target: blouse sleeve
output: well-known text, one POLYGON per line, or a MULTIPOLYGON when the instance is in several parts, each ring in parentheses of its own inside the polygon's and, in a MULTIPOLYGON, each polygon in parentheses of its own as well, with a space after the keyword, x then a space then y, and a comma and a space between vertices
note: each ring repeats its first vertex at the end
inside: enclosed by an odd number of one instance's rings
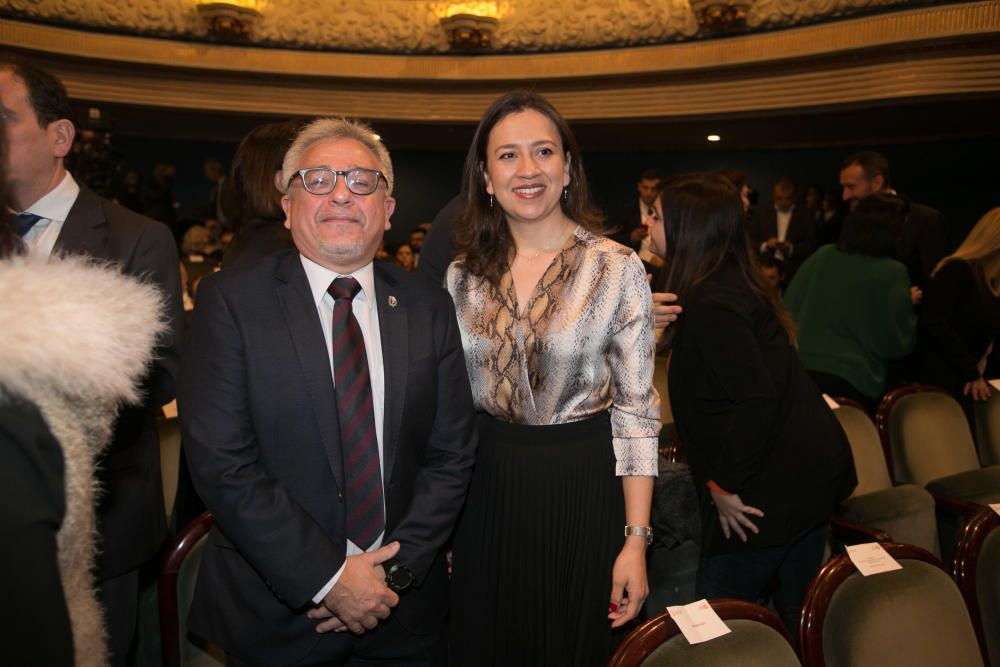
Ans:
POLYGON ((640 260, 632 253, 622 264, 621 290, 608 353, 611 370, 611 424, 617 476, 657 476, 658 437, 660 429, 660 398, 653 386, 655 347, 651 293, 640 260))

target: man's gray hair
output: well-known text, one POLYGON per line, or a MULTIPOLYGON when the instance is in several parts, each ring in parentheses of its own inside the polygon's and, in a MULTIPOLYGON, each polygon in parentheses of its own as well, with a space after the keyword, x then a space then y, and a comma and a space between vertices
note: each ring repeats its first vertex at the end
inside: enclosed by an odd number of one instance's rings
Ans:
POLYGON ((339 118, 321 118, 307 124, 298 134, 286 153, 282 165, 282 192, 287 194, 289 181, 301 167, 299 161, 303 152, 318 141, 352 139, 362 144, 373 153, 385 178, 387 185, 387 194, 391 195, 394 182, 393 170, 390 155, 380 138, 368 125, 360 121, 341 117, 339 118))

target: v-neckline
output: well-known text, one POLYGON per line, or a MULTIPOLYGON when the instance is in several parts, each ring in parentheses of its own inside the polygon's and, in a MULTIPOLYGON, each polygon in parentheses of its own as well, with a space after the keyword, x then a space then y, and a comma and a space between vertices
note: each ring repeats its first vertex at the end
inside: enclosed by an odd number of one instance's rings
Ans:
POLYGON ((522 311, 512 271, 509 264, 506 273, 510 282, 508 289, 508 296, 514 316, 517 321, 523 321, 531 311, 531 307, 540 295, 539 288, 543 280, 556 261, 570 246, 576 242, 576 227, 569 233, 534 283, 528 295, 523 312, 522 311))

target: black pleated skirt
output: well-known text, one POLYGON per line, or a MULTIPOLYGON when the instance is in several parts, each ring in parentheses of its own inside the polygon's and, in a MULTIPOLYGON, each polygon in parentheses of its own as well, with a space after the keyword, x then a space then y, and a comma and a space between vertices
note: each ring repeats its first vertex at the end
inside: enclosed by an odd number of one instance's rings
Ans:
POLYGON ((616 476, 609 417, 605 412, 582 421, 548 426, 529 426, 505 423, 484 415, 479 418, 479 452, 466 506, 458 525, 453 550, 452 601, 450 632, 450 654, 453 667, 512 666, 604 666, 624 630, 611 631, 607 617, 613 564, 623 544, 624 498, 620 479, 616 476))

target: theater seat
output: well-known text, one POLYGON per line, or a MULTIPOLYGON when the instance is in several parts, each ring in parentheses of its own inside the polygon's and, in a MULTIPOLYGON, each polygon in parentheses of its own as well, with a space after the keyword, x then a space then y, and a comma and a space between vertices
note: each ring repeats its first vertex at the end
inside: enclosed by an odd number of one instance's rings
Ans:
POLYGON ((904 484, 893 486, 877 430, 874 423, 860 404, 845 398, 834 398, 840 407, 834 411, 850 442, 859 483, 851 496, 843 505, 842 516, 848 520, 885 531, 897 542, 917 545, 937 555, 939 551, 934 499, 928 491, 914 484, 904 484))
POLYGON ((1000 667, 1000 515, 991 509, 984 509, 967 523, 960 538, 953 563, 953 575, 964 596, 979 637, 984 656, 988 663, 994 667, 1000 667))
POLYGON ((976 437, 981 464, 985 466, 1000 465, 1000 391, 991 388, 990 396, 987 401, 976 401, 974 407, 976 430, 976 437))
POLYGON ((225 664, 224 654, 218 647, 200 643, 188 636, 186 629, 188 609, 192 600, 203 548, 214 521, 211 513, 205 512, 181 530, 165 552, 158 578, 159 611, 163 667, 220 667, 225 664))
POLYGON ((786 631, 777 616, 763 607, 742 601, 732 600, 711 600, 711 606, 733 632, 700 644, 689 644, 667 612, 661 614, 645 622, 630 633, 618 648, 609 662, 609 667, 664 667, 678 665, 685 667, 800 667, 800 663, 791 645, 786 631))
MULTIPOLYGON (((896 482, 910 482, 923 486, 936 497, 974 503, 982 505, 1000 502, 1000 466, 981 467, 965 415, 957 401, 942 389, 924 385, 910 385, 892 391, 883 398, 876 416, 876 423, 891 462, 896 482)), ((950 563, 955 543, 964 525, 964 517, 946 511, 938 503, 938 531, 942 557, 950 563)))
POLYGON ((927 551, 911 545, 888 544, 882 546, 902 565, 902 569, 865 577, 860 574, 846 555, 838 555, 825 564, 813 581, 804 602, 799 631, 803 662, 806 667, 851 667, 875 665, 879 667, 937 667, 947 665, 977 667, 984 664, 971 619, 962 595, 939 560, 927 551))

